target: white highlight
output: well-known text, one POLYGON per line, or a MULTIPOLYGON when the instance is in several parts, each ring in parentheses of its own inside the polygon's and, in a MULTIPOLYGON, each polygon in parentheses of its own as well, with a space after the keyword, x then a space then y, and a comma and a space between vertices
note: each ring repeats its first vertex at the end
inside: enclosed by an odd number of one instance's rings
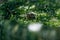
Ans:
POLYGON ((33 23, 29 25, 28 28, 29 31, 37 32, 41 30, 42 26, 42 24, 40 23, 33 23))

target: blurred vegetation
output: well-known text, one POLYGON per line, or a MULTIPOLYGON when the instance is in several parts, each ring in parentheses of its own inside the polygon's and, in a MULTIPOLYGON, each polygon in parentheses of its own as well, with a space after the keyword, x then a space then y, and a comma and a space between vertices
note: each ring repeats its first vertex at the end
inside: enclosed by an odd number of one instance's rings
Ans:
MULTIPOLYGON (((47 38, 47 39, 45 39, 43 38, 41 39, 39 37, 37 37, 37 35, 35 33, 32 32, 32 33, 28 31, 27 26, 28 26, 28 24, 32 23, 32 22, 35 23, 35 22, 40 22, 43 23, 43 25, 47 26, 45 28, 47 28, 48 31, 50 27, 50 29, 56 30, 57 33, 56 39, 53 40, 60 40, 60 0, 0 0, 0 33, 1 35, 0 35, 0 39, 2 39, 2 40, 52 40, 47 38), (28 13, 34 12, 35 14, 33 14, 33 16, 28 14, 28 13), (35 16, 33 17, 33 16, 35 16)), ((49 36, 48 37, 49 37, 49 36)))

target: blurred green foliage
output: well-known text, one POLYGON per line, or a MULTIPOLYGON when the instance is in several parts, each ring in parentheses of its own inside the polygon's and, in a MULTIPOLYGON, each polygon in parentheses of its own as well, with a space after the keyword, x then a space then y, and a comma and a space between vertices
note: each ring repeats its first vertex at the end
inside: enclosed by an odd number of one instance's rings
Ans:
MULTIPOLYGON (((40 22, 43 23, 44 25, 47 25, 51 27, 57 28, 57 27, 60 27, 60 0, 5 0, 5 1, 3 0, 0 2, 0 26, 2 27, 0 29, 1 29, 2 33, 0 33, 0 34, 2 34, 2 37, 0 36, 1 39, 3 40, 34 40, 34 39, 29 39, 29 36, 31 36, 31 34, 27 34, 28 33, 26 29, 27 28, 27 26, 29 23, 32 23, 32 22, 40 22), (33 18, 33 20, 32 19, 30 21, 29 18, 27 18, 27 16, 24 15, 27 15, 29 12, 34 12, 35 14, 34 15, 35 15, 35 19, 33 18), (16 29, 17 31, 16 31, 16 34, 11 33, 12 30, 14 30, 15 27, 14 26, 17 26, 18 28, 16 29), (24 37, 28 37, 28 39, 25 38, 24 37), (6 35, 10 37, 6 37, 6 35), (28 36, 25 35, 27 34, 28 36), (14 35, 16 36, 14 37, 14 35), (22 15, 22 16, 19 15, 22 15), (10 34, 7 34, 10 33, 10 34), (22 28, 24 28, 22 29, 22 28), (19 33, 21 33, 19 34, 19 33), (19 36, 19 35, 21 35, 19 36), (22 16, 23 16, 23 17, 22 16), (19 26, 19 27, 18 27, 19 26), (17 30, 18 29, 18 30, 17 30), (25 30, 25 31, 24 30, 25 30), (25 34, 24 34, 25 33, 25 34), (9 35, 10 35, 10 36, 9 35), (4 37, 3 37, 4 36, 4 37), (17 36, 18 36, 18 37, 17 36), (14 37, 14 38, 13 38, 14 37), (23 38, 24 38, 24 39, 23 38)), ((33 34, 32 35, 33 36, 33 34)), ((36 40, 37 40, 37 39, 36 40)))

